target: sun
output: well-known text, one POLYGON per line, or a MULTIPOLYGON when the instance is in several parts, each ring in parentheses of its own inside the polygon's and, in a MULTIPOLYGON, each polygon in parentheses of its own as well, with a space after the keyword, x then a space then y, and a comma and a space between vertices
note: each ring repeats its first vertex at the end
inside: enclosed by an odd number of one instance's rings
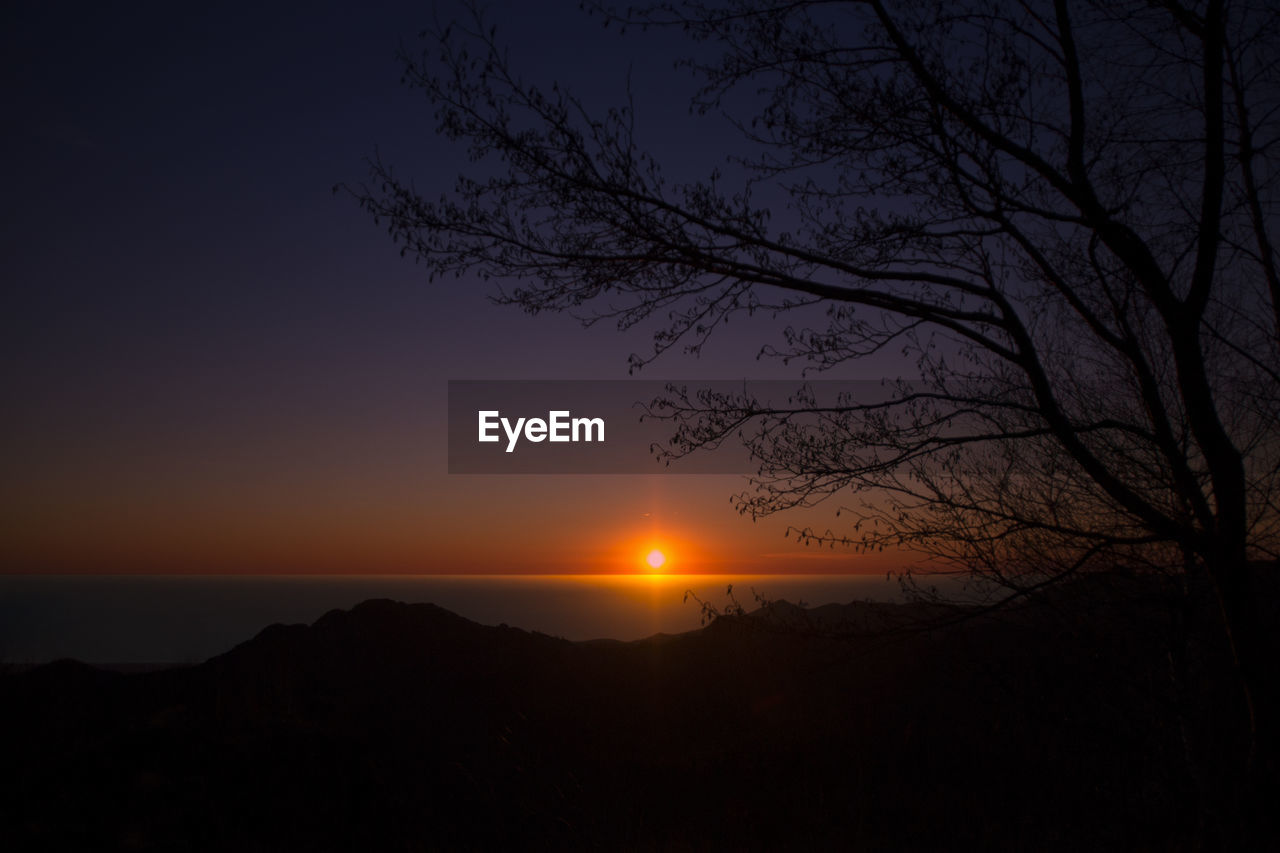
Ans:
POLYGON ((660 568, 666 563, 666 557, 660 550, 654 549, 648 553, 645 559, 649 566, 656 570, 660 568))

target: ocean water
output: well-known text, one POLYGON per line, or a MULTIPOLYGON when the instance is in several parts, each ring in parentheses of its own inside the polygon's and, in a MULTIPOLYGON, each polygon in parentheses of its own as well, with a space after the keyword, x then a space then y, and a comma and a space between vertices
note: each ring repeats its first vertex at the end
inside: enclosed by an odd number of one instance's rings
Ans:
POLYGON ((742 576, 695 575, 413 576, 56 576, 0 575, 0 664, 40 663, 67 657, 95 663, 199 662, 233 648, 272 623, 310 623, 334 608, 349 608, 369 598, 387 598, 408 602, 430 602, 486 625, 505 624, 577 640, 604 638, 626 640, 696 629, 701 623, 701 608, 685 591, 719 607, 727 603, 727 587, 744 607, 754 608, 754 594, 812 605, 859 600, 892 600, 901 596, 898 584, 881 576, 784 575, 742 576))

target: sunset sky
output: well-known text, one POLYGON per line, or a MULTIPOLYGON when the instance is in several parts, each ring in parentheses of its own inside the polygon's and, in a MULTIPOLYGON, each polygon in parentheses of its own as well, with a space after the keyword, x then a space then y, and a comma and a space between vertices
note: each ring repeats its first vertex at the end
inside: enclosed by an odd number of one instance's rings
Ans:
MULTIPOLYGON (((789 525, 835 526, 834 505, 753 522, 738 515, 728 498, 746 484, 734 476, 466 476, 446 474, 445 398, 448 379, 626 379, 628 354, 646 349, 652 329, 582 328, 569 316, 528 316, 486 302, 487 286, 465 279, 430 283, 335 183, 364 180, 363 159, 376 150, 432 192, 448 188, 467 158, 435 137, 429 104, 400 84, 394 50, 430 22, 429 4, 315 4, 304 16, 245 4, 229 9, 152 4, 61 6, 8 2, 0 12, 6 121, 3 250, 5 283, 0 561, 2 572, 370 573, 643 571, 645 554, 660 547, 672 572, 885 572, 903 558, 808 550, 783 535, 789 525)), ((542 80, 562 79, 598 105, 620 98, 630 72, 644 137, 678 174, 701 175, 721 160, 730 140, 723 120, 687 116, 688 73, 670 70, 684 43, 671 36, 617 36, 566 3, 492 5, 516 64, 542 80)), ((763 320, 733 327, 696 360, 673 353, 646 369, 644 378, 784 378, 797 374, 754 358, 778 328, 763 320)), ((894 367, 869 364, 865 378, 894 367)))

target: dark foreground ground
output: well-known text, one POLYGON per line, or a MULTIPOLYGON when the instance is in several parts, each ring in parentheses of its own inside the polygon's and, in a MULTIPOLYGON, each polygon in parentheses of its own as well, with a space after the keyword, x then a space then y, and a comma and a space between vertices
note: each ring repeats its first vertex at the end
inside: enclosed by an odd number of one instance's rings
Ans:
POLYGON ((484 627, 430 605, 372 601, 328 614, 310 626, 273 626, 226 654, 187 669, 121 675, 65 661, 0 679, 0 842, 7 850, 273 850, 596 849, 1175 850, 1270 847, 1269 828, 1243 802, 1267 800, 1229 758, 1242 748, 1234 694, 1211 637, 1178 643, 1184 629, 1155 589, 1126 590, 1122 607, 1113 588, 1082 585, 1048 599, 927 631, 909 627, 955 613, 914 606, 858 604, 807 611, 781 604, 688 634, 629 643, 575 643, 507 627, 484 627))

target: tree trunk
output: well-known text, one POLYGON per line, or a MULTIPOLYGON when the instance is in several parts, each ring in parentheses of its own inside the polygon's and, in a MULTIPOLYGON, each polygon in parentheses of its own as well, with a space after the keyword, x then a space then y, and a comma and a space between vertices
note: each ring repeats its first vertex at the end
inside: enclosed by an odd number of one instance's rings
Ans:
POLYGON ((1219 547, 1208 568, 1216 593, 1239 696, 1227 704, 1240 709, 1230 718, 1238 721, 1243 738, 1227 737, 1225 743, 1238 747, 1233 754, 1221 756, 1229 789, 1221 793, 1232 801, 1224 803, 1223 817, 1236 816, 1235 827, 1224 827, 1226 846, 1249 849, 1270 835, 1272 802, 1276 772, 1273 711, 1275 707, 1267 650, 1270 645, 1259 610, 1253 570, 1245 557, 1244 541, 1242 537, 1219 547))

